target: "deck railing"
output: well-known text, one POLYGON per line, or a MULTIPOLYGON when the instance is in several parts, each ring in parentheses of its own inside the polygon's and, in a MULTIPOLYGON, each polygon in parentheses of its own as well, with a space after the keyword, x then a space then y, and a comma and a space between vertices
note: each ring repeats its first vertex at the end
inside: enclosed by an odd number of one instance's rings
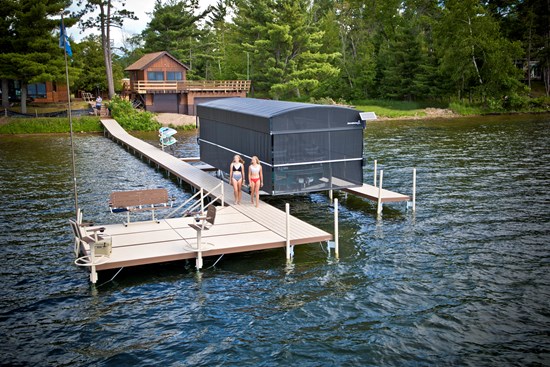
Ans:
POLYGON ((191 81, 137 81, 133 83, 134 90, 140 94, 153 92, 174 92, 197 91, 248 91, 250 88, 250 80, 193 80, 191 81))

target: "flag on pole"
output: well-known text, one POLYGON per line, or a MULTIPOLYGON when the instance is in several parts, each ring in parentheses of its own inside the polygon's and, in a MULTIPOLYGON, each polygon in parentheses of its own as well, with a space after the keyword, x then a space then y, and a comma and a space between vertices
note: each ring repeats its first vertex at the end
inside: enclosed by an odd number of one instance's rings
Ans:
POLYGON ((60 32, 59 47, 61 48, 65 48, 66 52, 69 57, 72 57, 72 51, 66 30, 62 19, 61 21, 60 28, 60 32))

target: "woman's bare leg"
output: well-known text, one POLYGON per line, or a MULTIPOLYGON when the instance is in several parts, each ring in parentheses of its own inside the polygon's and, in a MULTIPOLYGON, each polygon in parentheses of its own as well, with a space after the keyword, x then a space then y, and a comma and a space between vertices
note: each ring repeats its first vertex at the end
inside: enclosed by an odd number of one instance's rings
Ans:
POLYGON ((234 201, 236 205, 238 202, 238 184, 234 179, 230 179, 232 180, 232 185, 234 189, 234 201))
POLYGON ((250 191, 251 203, 254 204, 254 198, 255 188, 256 184, 252 181, 250 184, 250 191))
POLYGON ((242 180, 238 180, 240 181, 237 184, 237 190, 238 188, 237 197, 237 204, 240 204, 242 196, 242 180))

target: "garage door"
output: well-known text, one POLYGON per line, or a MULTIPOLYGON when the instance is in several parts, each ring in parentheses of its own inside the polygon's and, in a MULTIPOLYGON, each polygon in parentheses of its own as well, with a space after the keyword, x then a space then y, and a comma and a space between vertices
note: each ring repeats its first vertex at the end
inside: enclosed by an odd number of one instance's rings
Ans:
POLYGON ((154 112, 161 112, 178 113, 178 94, 155 94, 154 96, 152 108, 149 109, 154 112))

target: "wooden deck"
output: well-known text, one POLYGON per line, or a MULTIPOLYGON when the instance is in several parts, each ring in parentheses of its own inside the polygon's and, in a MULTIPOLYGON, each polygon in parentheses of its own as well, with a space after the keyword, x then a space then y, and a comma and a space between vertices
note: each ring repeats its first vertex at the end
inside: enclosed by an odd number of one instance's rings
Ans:
POLYGON ((396 202, 409 201, 411 200, 410 196, 394 192, 389 190, 383 189, 379 192, 379 188, 373 185, 363 184, 363 186, 355 188, 348 188, 343 190, 343 191, 362 197, 366 198, 373 201, 378 201, 379 195, 380 193, 380 199, 382 203, 389 202, 396 202))
MULTIPOLYGON (((226 183, 222 183, 227 200, 224 207, 219 207, 215 225, 209 231, 202 231, 202 257, 283 247, 286 245, 286 213, 261 201, 258 208, 250 204, 250 195, 243 192, 241 205, 229 205, 232 201, 232 187, 226 183)), ((97 270, 101 270, 186 259, 193 259, 197 257, 196 238, 196 231, 188 226, 195 221, 188 217, 161 219, 159 224, 153 221, 143 222, 134 222, 126 227, 122 223, 125 215, 121 215, 121 224, 105 225, 105 234, 112 237, 113 251, 107 263, 97 266, 97 270)), ((207 189, 213 197, 221 194, 221 188, 213 189, 222 182, 215 177, 141 140, 130 135, 113 119, 101 119, 106 134, 141 157, 150 161, 194 187, 207 189)), ((333 235, 290 215, 290 244, 295 245, 331 240, 333 235)), ((159 212, 158 218, 163 218, 159 212)), ((86 247, 88 254, 90 249, 86 247)))

